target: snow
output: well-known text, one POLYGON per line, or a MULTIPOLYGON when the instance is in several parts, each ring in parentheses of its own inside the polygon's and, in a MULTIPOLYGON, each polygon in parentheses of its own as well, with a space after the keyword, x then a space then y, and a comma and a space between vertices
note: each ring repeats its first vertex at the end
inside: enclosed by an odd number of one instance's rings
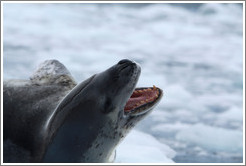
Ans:
POLYGON ((126 138, 119 146, 117 149, 116 154, 116 158, 115 162, 117 163, 121 163, 125 162, 130 163, 172 163, 174 162, 170 159, 174 157, 176 152, 168 146, 159 142, 157 139, 150 135, 136 130, 132 130, 126 138))
POLYGON ((220 118, 225 120, 226 121, 232 120, 233 121, 243 121, 243 111, 242 113, 241 109, 234 107, 225 112, 220 115, 220 118))
POLYGON ((242 132, 235 130, 227 129, 216 127, 212 127, 207 125, 201 124, 198 124, 191 126, 188 128, 184 129, 177 134, 176 137, 179 140, 191 143, 197 145, 197 146, 211 151, 218 152, 224 152, 224 151, 232 153, 242 153, 243 149, 242 132))
POLYGON ((121 60, 126 58, 136 61, 141 67, 141 75, 137 86, 157 86, 163 89, 164 95, 159 104, 151 114, 139 123, 136 127, 120 145, 117 154, 117 161, 122 163, 135 162, 217 162, 224 162, 239 163, 243 161, 242 145, 243 137, 243 25, 243 16, 242 5, 229 3, 225 4, 209 3, 201 5, 197 4, 87 4, 12 4, 3 3, 3 78, 28 79, 39 64, 47 59, 56 59, 65 65, 77 82, 82 81, 96 73, 101 72, 121 60), (167 148, 160 148, 168 146, 176 152, 176 156, 167 148))

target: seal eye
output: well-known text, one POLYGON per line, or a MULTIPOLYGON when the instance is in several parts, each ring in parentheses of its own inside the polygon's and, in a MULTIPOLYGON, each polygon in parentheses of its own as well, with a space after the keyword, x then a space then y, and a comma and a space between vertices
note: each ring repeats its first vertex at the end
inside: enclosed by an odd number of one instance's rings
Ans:
POLYGON ((111 99, 108 97, 107 97, 104 104, 104 110, 103 108, 101 112, 106 114, 113 111, 112 103, 112 99, 111 99))
POLYGON ((124 111, 126 114, 131 113, 131 114, 134 113, 144 113, 151 107, 156 104, 159 100, 162 94, 162 91, 158 88, 154 86, 151 88, 139 88, 135 89, 131 96, 127 102, 125 106, 124 111))

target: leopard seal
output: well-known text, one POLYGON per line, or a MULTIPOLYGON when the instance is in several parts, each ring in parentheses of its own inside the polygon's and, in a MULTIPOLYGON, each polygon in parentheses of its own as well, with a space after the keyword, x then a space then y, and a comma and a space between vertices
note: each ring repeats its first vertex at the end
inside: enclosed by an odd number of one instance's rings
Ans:
POLYGON ((26 163, 30 162, 61 163, 76 163, 80 162, 91 163, 113 162, 116 147, 124 138, 127 134, 138 122, 149 114, 161 99, 163 94, 162 90, 154 86, 150 87, 135 88, 141 72, 141 67, 134 62, 126 59, 123 59, 113 66, 102 72, 94 75, 82 82, 77 84, 65 66, 56 60, 48 60, 41 64, 34 74, 27 80, 8 80, 3 82, 3 163, 13 162, 18 163, 22 162, 26 163))

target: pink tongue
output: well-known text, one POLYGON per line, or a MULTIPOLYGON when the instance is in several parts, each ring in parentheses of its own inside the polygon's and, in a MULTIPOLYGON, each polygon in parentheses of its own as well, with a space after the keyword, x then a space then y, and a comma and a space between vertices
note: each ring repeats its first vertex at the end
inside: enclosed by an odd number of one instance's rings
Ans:
POLYGON ((125 112, 128 112, 133 109, 143 105, 147 103, 153 102, 157 97, 159 95, 159 91, 158 91, 155 86, 154 88, 143 89, 139 90, 135 90, 130 98, 126 104, 125 108, 124 109, 125 112))
POLYGON ((135 98, 130 98, 127 103, 124 110, 127 112, 131 110, 136 107, 137 107, 136 104, 139 103, 139 102, 144 100, 144 97, 142 96, 135 98))

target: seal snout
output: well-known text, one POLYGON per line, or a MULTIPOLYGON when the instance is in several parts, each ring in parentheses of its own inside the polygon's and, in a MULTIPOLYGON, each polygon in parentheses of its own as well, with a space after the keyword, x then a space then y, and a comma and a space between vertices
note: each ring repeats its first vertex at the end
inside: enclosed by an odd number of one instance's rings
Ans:
POLYGON ((119 60, 118 65, 122 66, 126 66, 133 65, 138 66, 138 64, 134 61, 132 61, 128 59, 124 59, 120 61, 119 60))
POLYGON ((119 61, 117 65, 120 71, 121 71, 127 68, 130 68, 131 71, 131 69, 135 70, 139 70, 140 72, 141 69, 139 65, 135 62, 127 59, 122 59, 124 60, 119 61))
POLYGON ((127 64, 131 63, 135 63, 127 59, 124 59, 118 62, 119 65, 129 63, 127 64))

